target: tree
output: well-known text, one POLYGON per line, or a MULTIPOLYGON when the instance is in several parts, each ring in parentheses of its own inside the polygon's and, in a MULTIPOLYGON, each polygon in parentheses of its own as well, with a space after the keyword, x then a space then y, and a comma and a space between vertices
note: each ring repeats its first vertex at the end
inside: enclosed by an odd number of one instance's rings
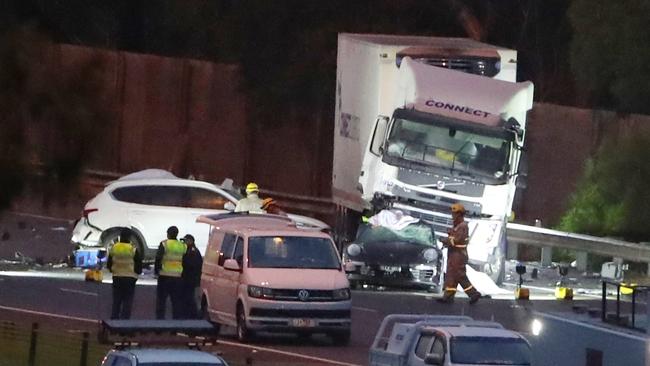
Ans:
POLYGON ((597 107, 614 109, 625 112, 650 114, 650 106, 647 102, 650 98, 650 47, 650 33, 647 29, 647 25, 650 21, 650 2, 643 0, 613 1, 601 0, 574 0, 569 10, 569 15, 574 31, 571 47, 571 64, 577 83, 588 93, 587 98, 591 105, 597 107))
POLYGON ((585 175, 572 198, 570 207, 561 220, 560 229, 572 232, 576 232, 600 236, 613 236, 636 242, 650 239, 650 191, 647 186, 650 181, 650 167, 647 163, 650 159, 650 137, 635 136, 624 141, 606 143, 588 163, 585 175))
POLYGON ((84 164, 92 155, 92 148, 101 138, 111 119, 103 97, 100 78, 101 64, 94 60, 76 63, 64 69, 49 52, 53 46, 45 36, 33 27, 23 26, 0 33, 0 122, 0 209, 7 208, 29 179, 39 175, 46 178, 48 191, 62 186, 67 187, 77 178, 84 164))

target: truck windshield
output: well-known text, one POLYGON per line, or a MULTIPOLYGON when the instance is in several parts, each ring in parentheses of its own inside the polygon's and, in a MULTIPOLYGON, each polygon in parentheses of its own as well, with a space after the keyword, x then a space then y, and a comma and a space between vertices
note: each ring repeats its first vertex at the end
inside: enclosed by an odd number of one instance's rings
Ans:
POLYGON ((508 164, 510 142, 498 137, 488 136, 444 126, 440 126, 396 117, 387 142, 386 151, 387 156, 446 168, 472 176, 481 176, 499 180, 505 180, 508 164))
POLYGON ((451 338, 450 343, 450 351, 451 361, 455 364, 494 365, 531 365, 530 347, 523 339, 517 338, 493 337, 466 337, 460 336, 451 338))
POLYGON ((337 253, 331 240, 324 238, 289 236, 265 236, 261 237, 253 237, 249 238, 249 247, 248 251, 249 261, 249 267, 258 268, 297 268, 320 269, 340 269, 340 264, 337 253))

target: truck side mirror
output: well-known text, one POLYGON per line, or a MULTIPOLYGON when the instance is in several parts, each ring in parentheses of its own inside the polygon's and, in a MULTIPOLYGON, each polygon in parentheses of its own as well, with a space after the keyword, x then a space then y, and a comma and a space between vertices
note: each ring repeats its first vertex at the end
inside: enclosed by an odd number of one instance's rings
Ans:
POLYGON ((436 354, 430 353, 425 356, 424 363, 427 365, 443 365, 443 356, 440 354, 436 354))
POLYGON ((372 137, 370 148, 370 152, 376 155, 381 155, 383 152, 383 145, 388 125, 389 118, 385 116, 379 116, 376 121, 374 131, 372 137))
POLYGON ((527 187, 527 175, 523 174, 519 174, 516 178, 515 183, 516 188, 522 189, 526 189, 527 187))

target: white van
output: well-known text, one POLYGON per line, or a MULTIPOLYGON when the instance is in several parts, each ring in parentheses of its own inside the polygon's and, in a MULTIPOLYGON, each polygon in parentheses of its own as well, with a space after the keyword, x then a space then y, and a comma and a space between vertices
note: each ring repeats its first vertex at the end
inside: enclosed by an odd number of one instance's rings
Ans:
POLYGON ((231 213, 198 217, 197 221, 211 225, 211 231, 202 271, 201 286, 203 292, 202 305, 203 312, 207 319, 222 324, 236 327, 239 341, 246 341, 258 331, 281 332, 293 332, 303 335, 322 333, 330 335, 336 344, 346 344, 350 341, 351 318, 351 305, 349 284, 337 250, 330 236, 318 230, 297 227, 294 222, 284 216, 231 213))

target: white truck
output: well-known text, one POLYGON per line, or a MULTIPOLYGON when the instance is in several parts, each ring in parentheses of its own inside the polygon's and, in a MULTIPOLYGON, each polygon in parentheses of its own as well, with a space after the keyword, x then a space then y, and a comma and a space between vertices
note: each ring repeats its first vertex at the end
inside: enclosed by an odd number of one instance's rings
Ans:
POLYGON ((377 211, 390 206, 433 225, 438 238, 445 237, 452 224, 449 209, 450 203, 459 202, 466 207, 470 231, 469 259, 471 264, 499 283, 503 278, 506 241, 506 222, 510 216, 516 188, 525 184, 519 166, 523 148, 527 113, 533 105, 533 84, 529 82, 516 83, 516 51, 461 38, 449 38, 348 34, 339 34, 338 44, 332 194, 337 207, 338 240, 350 242, 355 220, 363 210, 377 211))
POLYGON ((531 365, 531 348, 529 342, 519 333, 505 329, 497 322, 476 321, 466 316, 443 316, 400 314, 394 314, 388 316, 383 320, 369 352, 369 366, 413 366, 436 365, 444 366, 463 365, 531 365))

